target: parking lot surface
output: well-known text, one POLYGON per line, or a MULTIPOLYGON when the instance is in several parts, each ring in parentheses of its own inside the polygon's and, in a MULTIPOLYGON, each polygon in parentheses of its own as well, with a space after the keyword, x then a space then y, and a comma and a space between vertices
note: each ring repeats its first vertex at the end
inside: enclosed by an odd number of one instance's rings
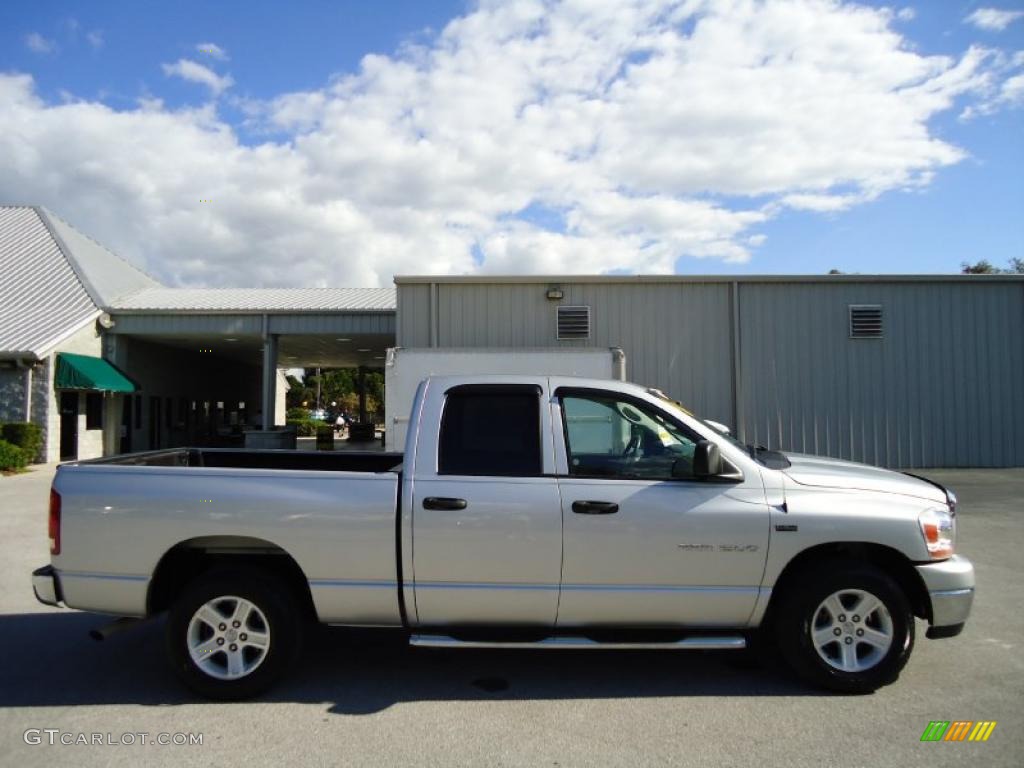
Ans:
POLYGON ((712 765, 865 766, 1024 765, 1024 531, 1024 470, 932 470, 921 473, 953 488, 961 498, 959 551, 975 561, 979 585, 973 615, 961 637, 929 642, 919 621, 916 651, 899 681, 870 696, 834 696, 806 688, 781 669, 750 667, 728 652, 494 651, 434 651, 410 649, 397 641, 325 628, 310 639, 300 665, 286 681, 257 702, 224 704, 201 701, 179 687, 166 665, 159 620, 94 643, 86 632, 109 622, 105 617, 43 606, 32 595, 29 576, 34 568, 47 563, 46 506, 52 467, 0 480, 0 765, 169 765, 282 764, 295 765, 708 766, 712 765), (932 720, 993 720, 998 723, 987 743, 921 743, 922 732, 932 720), (202 734, 202 745, 102 744, 48 745, 46 730, 118 741, 126 734, 202 734), (28 729, 40 730, 39 744, 25 743, 28 729))

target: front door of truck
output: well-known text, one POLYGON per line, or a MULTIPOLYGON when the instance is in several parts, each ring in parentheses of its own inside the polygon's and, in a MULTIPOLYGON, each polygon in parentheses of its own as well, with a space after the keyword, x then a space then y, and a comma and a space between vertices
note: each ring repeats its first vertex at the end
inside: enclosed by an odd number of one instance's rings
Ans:
POLYGON ((650 402, 623 394, 592 390, 558 389, 555 410, 567 437, 560 485, 564 522, 563 576, 558 621, 560 627, 595 625, 655 626, 739 626, 746 622, 754 608, 763 574, 769 535, 769 513, 759 472, 750 468, 740 480, 719 483, 686 476, 685 472, 700 436, 650 402))
POLYGON ((415 477, 412 485, 413 573, 416 615, 420 626, 510 624, 553 627, 556 618, 561 564, 561 511, 557 481, 553 474, 549 409, 543 405, 540 386, 520 384, 458 385, 446 390, 439 412, 430 414, 431 423, 441 423, 437 445, 418 446, 415 477))

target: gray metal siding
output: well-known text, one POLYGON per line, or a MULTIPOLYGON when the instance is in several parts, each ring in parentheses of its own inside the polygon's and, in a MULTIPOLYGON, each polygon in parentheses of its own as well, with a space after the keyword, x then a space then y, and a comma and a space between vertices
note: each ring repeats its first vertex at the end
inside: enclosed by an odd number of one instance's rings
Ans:
MULTIPOLYGON (((729 422, 733 420, 729 294, 729 284, 702 285, 653 283, 621 284, 561 284, 564 294, 562 301, 547 300, 542 284, 472 284, 440 283, 437 288, 437 345, 443 347, 559 347, 621 347, 626 350, 628 378, 666 391, 692 409, 708 417, 729 422), (556 309, 560 304, 591 306, 591 337, 584 340, 557 340, 556 309)), ((430 285, 399 285, 399 346, 430 347, 430 285)))
POLYGON ((965 283, 890 285, 868 283, 837 285, 740 285, 741 392, 746 419, 741 432, 747 441, 802 452, 826 455, 892 467, 960 466, 1003 466, 1024 464, 1024 343, 1021 336, 1024 285, 1016 284, 973 285, 965 283), (885 336, 881 339, 849 339, 848 304, 882 304, 885 336))
MULTIPOLYGON (((169 336, 202 334, 219 335, 263 335, 263 314, 200 314, 164 313, 140 314, 114 314, 115 326, 108 332, 123 335, 169 336)), ((274 314, 268 316, 270 334, 393 334, 395 330, 395 316, 389 312, 364 313, 354 312, 316 313, 274 314)))
POLYGON ((398 286, 397 314, 396 321, 397 325, 396 342, 398 346, 410 348, 430 347, 430 298, 431 288, 429 284, 413 284, 398 286))
POLYGON ((437 282, 437 309, 432 311, 430 284, 399 281, 398 344, 405 347, 430 347, 432 314, 436 314, 439 347, 621 347, 626 351, 628 379, 660 388, 701 415, 730 424, 738 421, 736 432, 748 442, 894 467, 977 466, 1024 466, 1024 281, 953 277, 898 279, 845 277, 842 281, 737 279, 738 403, 734 404, 731 285, 728 281, 644 280, 555 279, 565 294, 560 302, 545 299, 546 281, 503 278, 493 283, 476 280, 437 282), (557 341, 555 310, 559 303, 592 306, 592 337, 582 341, 557 341), (849 338, 849 304, 882 304, 885 331, 882 340, 849 338))

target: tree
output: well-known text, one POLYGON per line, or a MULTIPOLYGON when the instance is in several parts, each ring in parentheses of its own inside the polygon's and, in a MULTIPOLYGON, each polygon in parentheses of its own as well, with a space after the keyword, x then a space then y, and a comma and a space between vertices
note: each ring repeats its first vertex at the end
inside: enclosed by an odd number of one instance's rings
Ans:
POLYGON ((1001 269, 992 265, 988 260, 982 259, 972 265, 964 261, 961 265, 961 274, 1024 274, 1024 259, 1020 258, 1010 258, 1008 269, 1001 269))

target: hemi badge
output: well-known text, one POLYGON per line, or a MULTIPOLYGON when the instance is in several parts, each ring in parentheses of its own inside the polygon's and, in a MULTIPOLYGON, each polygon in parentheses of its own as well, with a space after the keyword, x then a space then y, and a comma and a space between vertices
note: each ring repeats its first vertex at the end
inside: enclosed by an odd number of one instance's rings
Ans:
POLYGON ((794 524, 775 524, 775 530, 779 532, 794 532, 798 531, 798 526, 794 524))

